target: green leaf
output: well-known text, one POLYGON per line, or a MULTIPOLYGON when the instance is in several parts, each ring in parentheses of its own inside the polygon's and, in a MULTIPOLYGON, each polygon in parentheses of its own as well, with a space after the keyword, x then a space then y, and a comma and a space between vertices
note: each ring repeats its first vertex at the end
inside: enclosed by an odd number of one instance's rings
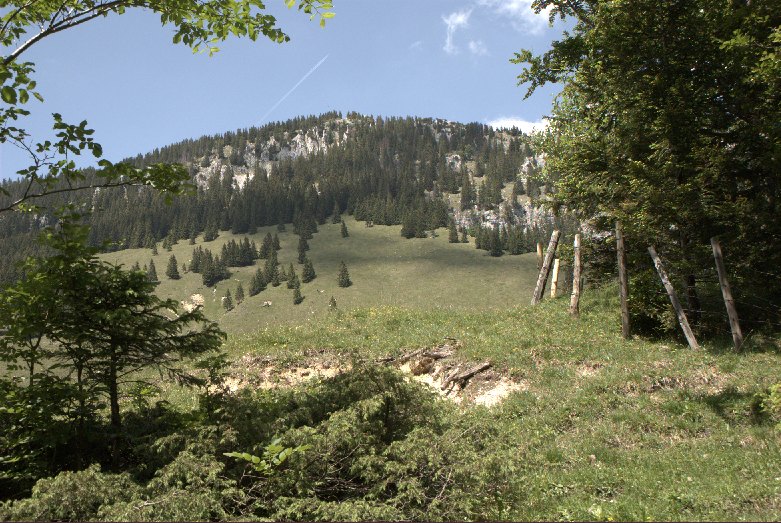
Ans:
POLYGON ((13 105, 17 103, 17 96, 16 92, 12 87, 8 86, 3 86, 0 91, 0 95, 3 101, 9 104, 13 105))

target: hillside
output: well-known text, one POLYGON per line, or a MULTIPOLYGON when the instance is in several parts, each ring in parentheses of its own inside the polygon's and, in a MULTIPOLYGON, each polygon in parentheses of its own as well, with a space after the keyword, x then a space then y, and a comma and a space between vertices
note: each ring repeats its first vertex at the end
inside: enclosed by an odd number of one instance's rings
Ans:
MULTIPOLYGON (((205 313, 230 334, 245 333, 270 326, 321 321, 329 316, 329 300, 333 295, 340 310, 347 310, 358 307, 397 306, 417 310, 503 310, 510 306, 529 303, 536 273, 536 259, 533 254, 495 258, 473 247, 475 242, 448 244, 447 229, 440 229, 436 238, 403 239, 399 233, 400 226, 369 226, 348 217, 343 217, 349 231, 349 238, 341 238, 340 224, 323 224, 309 242, 308 257, 312 260, 317 276, 312 282, 302 284, 303 303, 294 306, 291 292, 284 283, 278 287, 271 286, 227 313, 221 306, 221 299, 229 289, 233 294, 240 280, 246 292, 261 259, 252 266, 231 268, 232 276, 210 288, 204 287, 200 273, 182 273, 181 280, 171 280, 164 275, 170 255, 174 255, 179 263, 189 263, 194 248, 200 246, 219 252, 223 244, 234 239, 242 240, 246 235, 221 234, 216 240, 205 242, 200 236, 194 245, 180 240, 169 252, 161 248, 155 257, 149 249, 130 249, 104 255, 105 259, 130 267, 136 262, 143 266, 153 260, 161 281, 156 292, 161 296, 183 301, 198 293, 205 297, 205 313), (353 285, 344 289, 337 286, 337 273, 341 260, 347 264, 353 285), (272 307, 261 307, 264 301, 272 301, 272 307)), ((265 227, 246 237, 260 244, 267 233, 278 234, 281 246, 278 254, 281 267, 287 269, 292 262, 300 277, 302 266, 296 262, 298 237, 289 229, 278 233, 276 227, 265 227)))

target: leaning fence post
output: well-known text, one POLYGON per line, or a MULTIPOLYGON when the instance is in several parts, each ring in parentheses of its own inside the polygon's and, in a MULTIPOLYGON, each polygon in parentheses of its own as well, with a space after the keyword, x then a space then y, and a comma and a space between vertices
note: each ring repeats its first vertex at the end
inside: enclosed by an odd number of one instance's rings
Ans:
POLYGON ((715 236, 710 239, 714 256, 721 289, 728 315, 735 349, 738 350, 743 342, 743 337, 736 308, 727 277, 726 269, 724 264, 723 257, 719 241, 715 236))
POLYGON ((547 251, 539 274, 533 297, 531 301, 531 305, 536 305, 541 301, 547 279, 551 268, 551 264, 556 250, 560 233, 558 230, 554 230, 551 236, 547 251))
POLYGON ((689 345, 693 349, 699 349, 699 346, 689 324, 683 309, 679 301, 674 288, 670 282, 669 278, 655 249, 653 246, 649 246, 648 251, 652 258, 655 266, 674 308, 680 325, 683 331, 689 345))
POLYGON ((579 233, 575 235, 574 244, 573 271, 573 285, 569 313, 574 316, 579 316, 579 309, 581 270, 581 265, 580 248, 581 236, 579 233))
POLYGON ((542 242, 537 241, 537 267, 538 271, 542 268, 543 258, 543 246, 542 242))
POLYGON ((552 272, 550 294, 551 298, 555 298, 557 294, 558 286, 558 281, 560 265, 560 260, 561 259, 557 258, 554 260, 554 264, 552 272))

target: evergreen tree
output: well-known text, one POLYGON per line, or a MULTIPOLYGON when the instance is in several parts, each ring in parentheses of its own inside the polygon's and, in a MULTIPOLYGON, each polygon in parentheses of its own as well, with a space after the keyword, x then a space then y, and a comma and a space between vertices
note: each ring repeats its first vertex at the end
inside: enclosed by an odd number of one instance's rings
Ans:
POLYGON ((302 272, 302 279, 303 283, 308 283, 316 278, 316 274, 311 261, 307 256, 304 262, 304 266, 302 272))
POLYGON ((139 271, 141 270, 139 262, 136 260, 132 266, 131 269, 131 271, 139 271))
POLYGON ((150 282, 158 282, 159 280, 156 272, 156 268, 153 260, 150 260, 150 264, 149 264, 147 273, 147 277, 150 282))
POLYGON ((449 243, 459 243, 458 231, 457 230, 456 225, 454 220, 450 220, 449 231, 449 243))
POLYGON ((158 255, 157 243, 155 241, 152 246, 152 255, 154 256, 158 255))
POLYGON ((166 276, 170 279, 177 280, 181 278, 181 277, 178 271, 178 263, 175 257, 175 255, 171 255, 169 259, 166 271, 166 276))
POLYGON ((233 301, 230 290, 228 289, 225 296, 223 297, 222 301, 223 307, 224 307, 226 311, 231 311, 234 307, 233 301))
POLYGON ((304 299, 302 295, 299 287, 295 287, 294 290, 293 297, 293 301, 294 305, 296 305, 300 304, 303 300, 304 299))
POLYGON ((244 301, 245 295, 243 286, 241 282, 239 282, 236 289, 235 294, 235 300, 237 305, 241 304, 244 301))
POLYGON ((272 274, 270 284, 274 287, 278 287, 281 283, 279 272, 279 270, 275 268, 275 269, 272 274))
POLYGON ((284 232, 286 231, 286 227, 284 222, 280 219, 280 220, 277 225, 277 231, 280 232, 284 232))
POLYGON ((330 310, 334 310, 337 308, 337 304, 335 299, 332 295, 329 301, 329 308, 330 310))
POLYGON ((339 268, 338 278, 337 282, 339 287, 348 287, 352 285, 352 282, 349 275, 348 270, 343 260, 339 268))
POLYGON ((249 296, 254 296, 266 289, 267 282, 262 270, 258 268, 252 278, 250 283, 249 292, 249 296))
POLYGON ((339 205, 337 201, 334 204, 334 208, 332 212, 332 223, 337 224, 335 223, 339 223, 342 221, 341 216, 341 210, 339 205))
POLYGON ((461 243, 467 243, 469 242, 467 234, 467 231, 465 227, 462 227, 461 230, 461 243))
POLYGON ((279 238, 277 234, 275 233, 273 237, 273 248, 278 251, 281 250, 281 247, 279 238))
POLYGON ((341 234, 342 238, 346 238, 349 237, 348 229, 347 228, 346 224, 343 219, 342 221, 341 230, 341 234))
POLYGON ((494 257, 498 257, 503 255, 503 251, 500 232, 499 229, 501 228, 497 224, 488 234, 488 245, 487 249, 490 255, 494 257))
POLYGON ((298 244, 298 263, 304 263, 304 259, 306 258, 306 251, 309 250, 309 246, 307 240, 300 236, 298 244))
POLYGON ((296 288, 295 287, 298 282, 298 277, 292 264, 289 266, 289 271, 287 279, 287 288, 290 289, 296 288))

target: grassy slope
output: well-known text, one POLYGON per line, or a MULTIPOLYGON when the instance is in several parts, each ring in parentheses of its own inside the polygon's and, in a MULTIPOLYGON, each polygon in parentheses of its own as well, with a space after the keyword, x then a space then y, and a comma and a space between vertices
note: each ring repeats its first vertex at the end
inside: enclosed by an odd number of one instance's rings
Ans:
MULTIPOLYGON (((474 244, 448 244, 446 230, 440 229, 438 238, 407 240, 400 237, 400 226, 375 226, 370 229, 346 216, 350 238, 342 239, 339 224, 324 224, 311 241, 309 255, 318 277, 313 281, 302 285, 303 303, 294 307, 291 290, 284 283, 276 288, 271 287, 226 314, 219 304, 227 289, 235 292, 237 280, 241 280, 246 291, 257 266, 231 269, 233 277, 216 285, 216 293, 202 285, 200 274, 187 273, 178 281, 169 280, 165 275, 168 258, 174 253, 180 265, 190 259, 193 248, 187 241, 180 241, 170 253, 162 249, 153 257, 150 249, 133 249, 105 255, 108 260, 130 266, 137 260, 142 266, 153 259, 161 282, 156 292, 162 296, 183 300, 195 293, 203 294, 206 299, 205 312, 208 317, 217 321, 229 334, 244 333, 279 324, 301 324, 327 316, 330 297, 334 296, 340 309, 386 305, 421 309, 438 308, 500 310, 529 301, 537 268, 533 254, 492 258, 484 251, 475 250, 474 244), (354 284, 344 290, 336 285, 339 264, 344 259, 354 284), (265 300, 273 301, 272 307, 260 307, 265 300)), ((287 232, 279 233, 282 250, 277 255, 286 271, 292 261, 300 277, 302 266, 296 263, 298 238, 289 226, 287 232)), ((217 254, 226 240, 244 238, 223 232, 218 239, 208 243, 197 242, 217 254)), ((276 227, 260 229, 252 238, 259 246, 267 232, 276 233, 276 227)))
POLYGON ((568 317, 566 299, 551 300, 538 307, 509 307, 501 312, 431 311, 381 307, 334 314, 320 325, 282 326, 230 339, 226 348, 234 358, 249 352, 295 361, 311 349, 326 349, 371 358, 441 341, 443 336, 454 336, 464 343, 460 356, 470 360, 488 359, 529 385, 528 391, 513 394, 502 406, 478 416, 485 423, 502 425, 502 440, 495 445, 508 448, 523 464, 516 484, 505 486, 500 504, 502 519, 519 520, 577 519, 630 520, 777 520, 781 510, 781 429, 754 416, 751 406, 754 394, 779 381, 779 343, 754 341, 743 354, 735 354, 712 344, 695 353, 679 343, 621 339, 617 303, 610 289, 585 296, 580 320, 568 317))
MULTIPOLYGON (((370 359, 440 342, 447 335, 463 342, 460 357, 474 361, 487 359, 528 385, 528 390, 512 394, 499 408, 473 410, 480 422, 501 427, 497 448, 504 448, 521 463, 516 483, 503 486, 494 516, 512 520, 568 519, 639 520, 777 520, 781 507, 781 431, 752 413, 754 394, 779 381, 779 343, 751 341, 741 355, 707 342, 702 351, 692 352, 679 343, 621 339, 617 304, 612 290, 585 293, 580 320, 568 317, 566 299, 550 300, 535 308, 525 307, 533 283, 534 259, 530 256, 491 259, 469 245, 448 245, 445 235, 433 240, 402 241, 395 226, 368 228, 349 220, 351 238, 342 241, 337 226, 325 225, 310 243, 318 279, 302 288, 307 301, 294 308, 289 290, 283 287, 266 291, 232 312, 223 315, 217 302, 209 302, 206 311, 232 333, 225 347, 233 359, 249 353, 295 362, 316 348, 370 359), (341 258, 347 262, 355 285, 347 290, 335 287, 336 269, 341 258), (341 311, 327 313, 327 301, 333 293, 341 311), (271 309, 258 308, 257 301, 274 300, 271 309)), ((200 276, 190 274, 178 283, 163 281, 159 292, 180 298, 201 291, 200 276)), ((295 257, 295 235, 282 234, 281 260, 287 264, 295 257)), ((111 258, 129 264, 140 254, 142 264, 149 259, 149 250, 113 254, 111 258)), ((193 395, 179 391, 168 397, 186 405, 194 399, 193 395)), ((180 260, 186 260, 192 248, 182 242, 174 251, 180 260)), ((169 253, 163 252, 154 260, 162 277, 169 253)), ((250 269, 242 269, 237 276, 245 280, 250 269)))

